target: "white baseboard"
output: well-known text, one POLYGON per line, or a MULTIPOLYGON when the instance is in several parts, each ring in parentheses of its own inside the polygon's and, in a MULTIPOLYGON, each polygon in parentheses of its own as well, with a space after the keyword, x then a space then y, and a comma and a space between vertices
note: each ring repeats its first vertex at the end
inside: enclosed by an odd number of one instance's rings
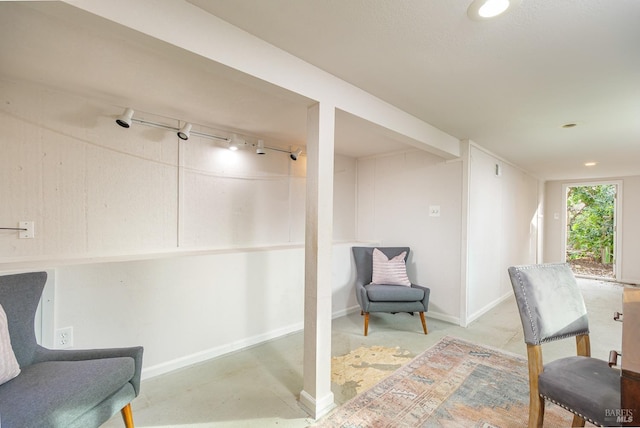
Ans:
POLYGON ((460 325, 460 319, 461 318, 437 312, 429 311, 425 313, 425 317, 436 319, 442 321, 448 322, 456 325, 460 325))
POLYGON ((271 331, 263 334, 250 337, 213 348, 205 350, 146 368, 142 369, 142 379, 145 380, 202 362, 236 351, 250 347, 277 338, 303 330, 303 323, 298 323, 292 325, 271 331))
POLYGON ((332 319, 335 319, 344 316, 346 316, 352 313, 358 312, 361 311, 360 306, 356 305, 354 306, 337 311, 332 313, 332 319))
POLYGON ((300 392, 299 404, 312 418, 316 420, 320 418, 336 407, 334 400, 334 395, 331 391, 325 396, 318 400, 315 399, 304 390, 300 392))
POLYGON ((508 292, 491 302, 479 310, 469 316, 467 320, 467 325, 480 317, 489 311, 502 302, 508 299, 513 296, 513 292, 508 292))

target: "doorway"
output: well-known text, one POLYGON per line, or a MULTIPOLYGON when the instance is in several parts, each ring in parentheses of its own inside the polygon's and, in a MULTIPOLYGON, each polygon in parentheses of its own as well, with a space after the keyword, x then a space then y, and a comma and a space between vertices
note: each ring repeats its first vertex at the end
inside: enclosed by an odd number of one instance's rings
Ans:
POLYGON ((617 220, 618 214, 619 192, 621 183, 615 182, 586 183, 566 185, 565 200, 566 215, 565 242, 565 259, 571 266, 576 275, 615 281, 617 277, 617 246, 619 233, 617 220))

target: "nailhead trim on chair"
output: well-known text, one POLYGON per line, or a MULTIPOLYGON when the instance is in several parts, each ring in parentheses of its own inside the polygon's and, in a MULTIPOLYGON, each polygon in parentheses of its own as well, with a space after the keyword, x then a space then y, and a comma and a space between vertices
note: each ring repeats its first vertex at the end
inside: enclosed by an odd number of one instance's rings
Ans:
POLYGON ((603 426, 598 423, 587 417, 567 407, 561 403, 558 402, 542 394, 539 394, 540 397, 553 403, 578 416, 590 423, 597 426, 603 426))
POLYGON ((532 331, 534 338, 534 344, 539 345, 540 343, 533 319, 531 312, 530 306, 528 301, 526 292, 522 278, 520 274, 520 270, 525 268, 519 268, 517 274, 518 284, 519 284, 522 292, 527 310, 527 312, 532 331))

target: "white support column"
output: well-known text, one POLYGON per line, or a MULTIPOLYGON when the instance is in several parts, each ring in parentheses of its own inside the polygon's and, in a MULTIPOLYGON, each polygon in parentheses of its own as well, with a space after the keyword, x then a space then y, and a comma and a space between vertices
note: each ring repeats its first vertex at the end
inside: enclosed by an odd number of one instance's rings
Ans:
POLYGON ((318 419, 334 407, 334 398, 331 388, 331 339, 332 257, 333 191, 335 107, 324 103, 312 105, 308 110, 307 131, 307 163, 305 249, 305 291, 304 336, 303 389, 300 394, 300 404, 313 418, 318 419))

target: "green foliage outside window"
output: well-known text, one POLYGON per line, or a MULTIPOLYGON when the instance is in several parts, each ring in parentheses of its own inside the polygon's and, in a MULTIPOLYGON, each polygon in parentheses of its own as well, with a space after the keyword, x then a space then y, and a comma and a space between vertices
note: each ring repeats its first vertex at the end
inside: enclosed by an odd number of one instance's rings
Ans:
POLYGON ((567 211, 568 241, 567 256, 570 261, 580 258, 589 258, 602 263, 612 263, 614 231, 614 217, 615 185, 598 185, 596 186, 588 186, 570 187, 568 193, 567 211))

